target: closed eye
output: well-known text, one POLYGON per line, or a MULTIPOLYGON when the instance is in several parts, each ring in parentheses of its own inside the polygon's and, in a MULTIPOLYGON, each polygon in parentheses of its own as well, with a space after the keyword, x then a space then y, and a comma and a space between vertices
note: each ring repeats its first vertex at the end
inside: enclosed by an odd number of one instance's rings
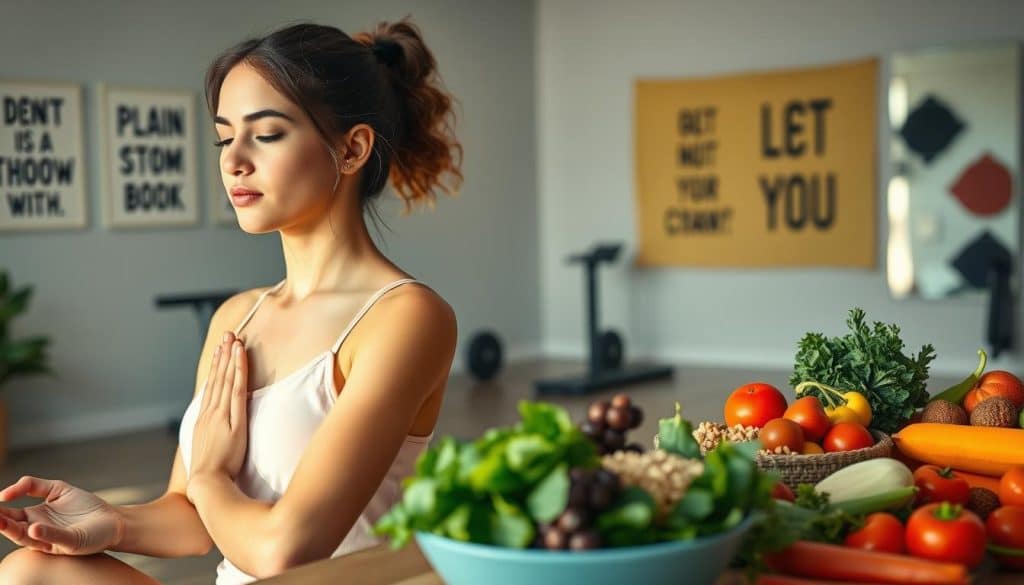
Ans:
MULTIPOLYGON (((283 137, 283 133, 277 133, 277 134, 265 136, 258 136, 254 138, 259 141, 264 143, 268 143, 276 141, 283 137)), ((230 144, 233 140, 233 138, 227 138, 222 140, 213 142, 213 145, 219 148, 230 144)))

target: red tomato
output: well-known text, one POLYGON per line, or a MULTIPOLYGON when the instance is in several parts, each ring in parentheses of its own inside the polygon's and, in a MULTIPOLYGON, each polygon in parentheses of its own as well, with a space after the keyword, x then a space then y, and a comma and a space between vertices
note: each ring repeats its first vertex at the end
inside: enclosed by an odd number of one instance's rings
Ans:
MULTIPOLYGON (((1008 548, 1019 549, 1024 553, 1024 506, 1004 506, 992 512, 988 517, 986 524, 988 536, 995 545, 1008 548)), ((1020 569, 1024 569, 1024 556, 994 555, 998 562, 1005 567, 1020 569)))
POLYGON ((760 431, 758 436, 764 448, 773 451, 777 448, 783 446, 788 447, 791 453, 800 453, 804 445, 804 435, 800 426, 794 421, 784 418, 776 418, 767 422, 760 431))
POLYGON ((830 452, 849 451, 869 447, 874 445, 874 439, 868 430, 862 425, 852 422, 842 422, 833 426, 828 432, 822 442, 822 446, 825 452, 830 452))
POLYGON ((795 495, 791 488, 782 481, 779 481, 774 484, 771 495, 772 499, 779 500, 784 500, 790 502, 795 502, 795 495))
POLYGON ((894 515, 886 513, 874 513, 868 515, 862 528, 849 534, 845 540, 845 546, 872 551, 887 552, 897 554, 902 554, 905 548, 904 535, 904 528, 901 522, 894 515))
POLYGON ((1021 380, 1011 373, 997 370, 986 373, 981 377, 975 386, 965 397, 963 405, 969 415, 982 400, 996 396, 1000 396, 1010 399, 1020 410, 1024 405, 1024 385, 1021 380))
POLYGON ((906 525, 905 540, 908 552, 914 556, 938 561, 964 564, 971 568, 978 566, 984 558, 986 543, 986 528, 977 515, 957 505, 945 502, 926 505, 916 510, 910 517, 906 525))
POLYGON ((949 468, 941 468, 936 465, 923 465, 913 473, 915 485, 919 490, 916 497, 916 504, 924 504, 947 501, 954 504, 966 505, 969 500, 970 486, 966 479, 959 476, 949 468))
POLYGON ((813 396, 805 396, 797 400, 787 408, 784 414, 784 418, 794 421, 803 429, 805 441, 817 442, 823 438, 831 426, 831 422, 818 398, 813 396))
POLYGON ((725 403, 724 416, 727 425, 734 426, 738 424, 746 426, 763 427, 769 420, 782 417, 787 407, 786 399, 778 389, 766 383, 757 382, 744 385, 734 390, 725 403))
POLYGON ((1024 506, 1024 466, 1014 466, 1004 473, 1000 481, 998 495, 1000 502, 1003 506, 1024 506))

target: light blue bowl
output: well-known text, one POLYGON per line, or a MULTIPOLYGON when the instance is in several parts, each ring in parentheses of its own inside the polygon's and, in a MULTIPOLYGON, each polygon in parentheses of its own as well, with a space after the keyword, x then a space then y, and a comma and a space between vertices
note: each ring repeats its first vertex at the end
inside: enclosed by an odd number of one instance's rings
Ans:
POLYGON ((462 542, 422 532, 416 534, 417 541, 424 554, 446 585, 630 585, 713 585, 735 554, 744 535, 755 520, 749 517, 728 532, 689 541, 675 541, 638 546, 577 552, 510 548, 462 542))

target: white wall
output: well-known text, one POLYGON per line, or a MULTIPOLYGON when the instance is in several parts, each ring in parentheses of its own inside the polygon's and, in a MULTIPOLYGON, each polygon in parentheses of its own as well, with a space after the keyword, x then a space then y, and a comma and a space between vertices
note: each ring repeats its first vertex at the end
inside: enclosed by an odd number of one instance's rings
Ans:
MULTIPOLYGON (((631 84, 637 77, 683 77, 817 65, 874 56, 886 57, 895 51, 964 42, 1024 38, 1024 3, 1011 1, 897 0, 792 0, 764 2, 730 0, 617 2, 606 0, 540 0, 537 11, 538 123, 542 309, 545 350, 552 355, 581 355, 583 328, 581 269, 565 265, 564 257, 601 239, 626 241, 628 258, 635 253, 631 84)), ((965 375, 976 366, 975 351, 983 341, 987 302, 980 297, 944 301, 890 300, 884 277, 884 176, 879 177, 879 267, 875 270, 800 269, 752 270, 635 269, 625 261, 603 272, 604 323, 625 331, 627 355, 649 355, 674 362, 791 368, 797 340, 809 329, 841 334, 848 307, 861 305, 871 319, 901 324, 904 341, 916 351, 922 343, 934 343, 939 357, 932 370, 965 375)), ((880 175, 887 173, 886 128, 881 117, 878 122, 880 175)), ((996 362, 993 366, 1023 369, 1019 352, 996 362)))
MULTIPOLYGON (((14 322, 15 335, 43 334, 52 337, 52 364, 60 377, 16 379, 2 389, 11 409, 11 444, 26 445, 161 424, 183 411, 192 393, 199 342, 198 323, 189 310, 156 311, 152 299, 161 293, 272 285, 284 275, 277 235, 250 236, 233 227, 214 226, 204 210, 197 228, 111 232, 101 224, 96 83, 201 89, 206 66, 220 51, 237 42, 300 19, 330 24, 352 33, 411 13, 437 58, 447 87, 462 101, 457 130, 465 149, 465 182, 460 199, 441 199, 436 211, 398 218, 398 205, 383 206, 392 232, 384 231, 385 251, 404 268, 434 287, 452 304, 458 314, 461 342, 482 326, 497 329, 513 355, 534 352, 540 336, 534 140, 534 7, 532 2, 383 0, 375 2, 229 0, 225 1, 133 2, 112 0, 49 2, 4 0, 0 12, 0 78, 74 81, 85 85, 86 145, 89 180, 90 227, 83 231, 0 235, 0 269, 8 269, 16 284, 33 284, 37 291, 30 313, 14 322)), ((199 110, 203 141, 214 139, 204 106, 199 110)), ((208 185, 215 160, 202 164, 201 185, 208 185)))

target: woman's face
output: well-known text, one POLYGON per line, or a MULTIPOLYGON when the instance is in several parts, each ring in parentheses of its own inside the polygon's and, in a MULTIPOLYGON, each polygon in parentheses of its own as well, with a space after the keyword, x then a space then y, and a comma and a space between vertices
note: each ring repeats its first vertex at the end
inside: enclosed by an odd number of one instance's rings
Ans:
POLYGON ((309 117, 298 107, 278 92, 252 67, 242 63, 231 69, 222 83, 215 123, 221 152, 220 163, 222 178, 227 194, 235 208, 240 227, 248 233, 265 233, 285 228, 308 227, 325 218, 334 197, 332 189, 338 176, 334 160, 309 117), (254 197, 241 195, 247 191, 261 194, 254 197))

